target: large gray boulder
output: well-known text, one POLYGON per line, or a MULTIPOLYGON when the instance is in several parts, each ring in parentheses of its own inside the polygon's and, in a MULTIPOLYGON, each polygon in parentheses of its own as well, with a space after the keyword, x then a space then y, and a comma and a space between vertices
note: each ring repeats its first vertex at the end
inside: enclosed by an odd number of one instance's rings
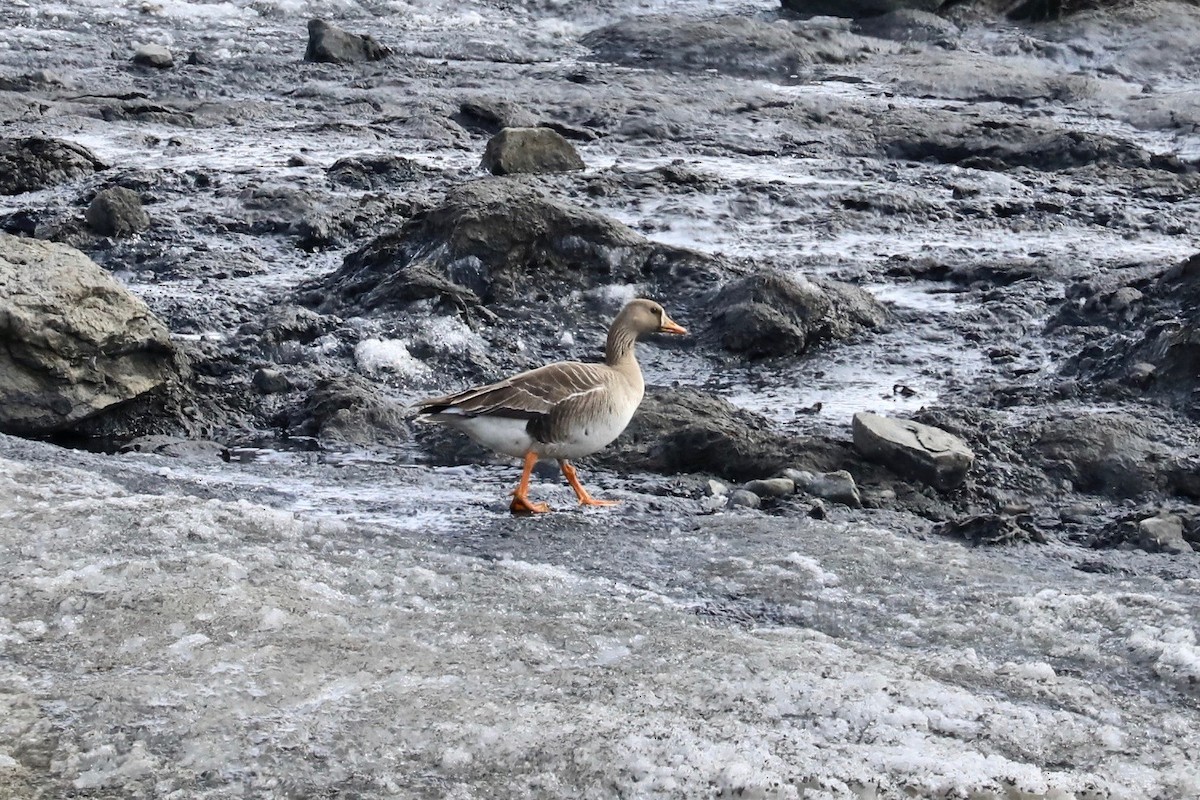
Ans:
POLYGON ((319 19, 311 19, 308 24, 308 43, 304 59, 311 62, 344 63, 364 62, 380 60, 390 55, 392 51, 369 35, 363 35, 350 33, 319 19))
POLYGON ((586 166, 573 146, 561 134, 548 128, 530 127, 526 128, 505 128, 488 141, 482 161, 482 167, 497 175, 520 173, 548 173, 581 170, 586 166))
POLYGON ((894 419, 867 412, 858 412, 853 417, 853 438, 856 449, 866 458, 883 464, 902 478, 919 480, 940 489, 951 489, 961 484, 974 462, 974 454, 961 439, 941 429, 909 420, 894 419))
POLYGON ((713 258, 655 243, 622 224, 600 214, 549 197, 519 177, 488 178, 453 188, 437 206, 415 214, 398 229, 383 234, 347 256, 342 266, 307 297, 326 310, 357 314, 431 299, 446 310, 491 318, 487 311, 496 303, 543 304, 556 297, 567 303, 573 292, 618 283, 639 283, 653 295, 657 278, 676 292, 692 291, 715 280, 720 266, 713 258))
POLYGON ((177 375, 179 362, 167 329, 140 300, 82 253, 65 245, 0 234, 0 431, 20 435, 40 435, 70 429, 73 425, 163 386, 177 375))
POLYGON ((0 195, 14 195, 41 189, 90 175, 107 167, 91 151, 80 145, 60 140, 40 137, 0 139, 0 195))
POLYGON ((814 343, 848 337, 863 330, 880 326, 886 319, 886 310, 872 295, 854 286, 829 280, 795 280, 781 273, 765 272, 733 281, 722 288, 711 303, 711 323, 709 331, 725 349, 752 358, 784 356, 802 353, 814 343))

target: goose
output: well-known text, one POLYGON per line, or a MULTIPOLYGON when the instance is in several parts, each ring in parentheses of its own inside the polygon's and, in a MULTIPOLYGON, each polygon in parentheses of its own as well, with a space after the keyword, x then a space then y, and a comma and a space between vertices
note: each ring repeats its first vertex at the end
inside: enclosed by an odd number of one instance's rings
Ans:
POLYGON ((417 419, 446 424, 461 431, 483 447, 522 460, 522 472, 509 509, 515 514, 536 514, 550 511, 548 504, 532 502, 528 496, 531 473, 538 460, 554 458, 582 506, 614 506, 618 501, 593 498, 582 485, 570 461, 595 452, 610 444, 626 428, 644 396, 644 383, 634 348, 639 335, 650 333, 687 334, 687 329, 672 321, 660 304, 640 297, 627 303, 612 322, 607 337, 603 363, 556 362, 483 386, 444 396, 425 399, 415 404, 417 419))

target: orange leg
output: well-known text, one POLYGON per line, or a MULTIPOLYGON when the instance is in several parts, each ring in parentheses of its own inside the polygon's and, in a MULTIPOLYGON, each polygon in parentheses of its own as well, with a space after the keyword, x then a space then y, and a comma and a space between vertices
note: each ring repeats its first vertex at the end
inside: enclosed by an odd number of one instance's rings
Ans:
POLYGON ((620 501, 612 500, 605 500, 593 498, 582 485, 578 478, 574 468, 566 459, 559 459, 559 464, 565 477, 570 485, 577 495, 580 504, 587 506, 608 506, 617 505, 620 501))
POLYGON ((522 474, 518 486, 513 493, 513 499, 510 506, 511 512, 515 514, 525 514, 544 513, 550 510, 547 503, 532 503, 527 496, 532 471, 538 460, 537 453, 529 452, 524 458, 522 474))

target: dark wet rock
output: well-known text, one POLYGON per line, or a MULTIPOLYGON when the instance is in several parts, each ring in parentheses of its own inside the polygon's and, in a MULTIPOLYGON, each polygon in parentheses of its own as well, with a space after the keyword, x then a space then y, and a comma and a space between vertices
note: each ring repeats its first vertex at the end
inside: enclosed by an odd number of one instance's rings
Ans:
POLYGON ((1011 516, 998 514, 988 514, 955 519, 940 524, 934 527, 934 533, 963 539, 973 544, 982 545, 1013 544, 1030 542, 1045 543, 1047 540, 1044 534, 1036 528, 1028 515, 1011 516))
POLYGON ((132 62, 137 65, 160 69, 168 69, 174 66, 174 57, 168 48, 155 44, 146 44, 137 48, 132 57, 132 62))
POLYGON ((135 191, 122 187, 113 187, 98 192, 89 205, 85 213, 85 219, 92 230, 103 236, 124 237, 139 233, 149 228, 151 220, 142 205, 140 197, 135 191))
POLYGON ((310 309, 293 305, 282 305, 271 309, 260 319, 242 325, 238 331, 239 337, 253 338, 265 358, 280 363, 290 363, 298 360, 297 355, 306 346, 337 329, 343 323, 338 317, 318 314, 310 309))
POLYGON ((960 31, 954 23, 930 11, 906 8, 858 20, 853 29, 862 35, 902 42, 929 42, 950 41, 957 37, 960 31))
POLYGON ((1002 120, 998 119, 982 122, 965 118, 932 126, 930 118, 921 118, 911 130, 901 133, 890 127, 881 134, 880 147, 888 157, 914 161, 927 161, 985 170, 1004 171, 1022 167, 1050 172, 1094 165, 1110 165, 1125 168, 1154 169, 1177 173, 1196 172, 1196 164, 1182 161, 1175 155, 1154 154, 1130 142, 1105 134, 1062 128, 1051 123, 1002 120))
POLYGON ((1193 552, 1193 547, 1185 540, 1183 520, 1177 515, 1163 512, 1153 517, 1141 520, 1138 524, 1138 545, 1151 552, 1166 552, 1178 554, 1193 552))
POLYGON ((859 509, 863 505, 861 496, 853 477, 848 471, 842 470, 826 473, 816 473, 806 470, 789 469, 784 471, 785 476, 793 480, 797 491, 859 509))
POLYGON ((419 212, 399 229, 386 233, 347 256, 341 268, 323 282, 320 288, 305 294, 326 309, 352 308, 359 312, 432 299, 442 309, 490 319, 492 315, 483 307, 510 302, 567 302, 572 291, 616 283, 645 283, 660 280, 677 292, 696 291, 720 275, 720 265, 699 254, 655 244, 620 223, 596 213, 549 198, 535 188, 513 177, 478 180, 452 190, 436 208, 419 212))
POLYGON ((882 44, 850 33, 826 28, 814 28, 787 21, 770 22, 746 16, 731 16, 700 20, 668 16, 639 16, 598 29, 584 36, 580 42, 591 48, 596 59, 629 66, 682 71, 714 70, 736 76, 781 78, 800 73, 817 64, 842 64, 862 59, 882 44))
POLYGON ((787 465, 795 461, 804 444, 778 432, 767 418, 735 406, 723 399, 692 389, 653 389, 648 392, 631 424, 612 446, 593 457, 597 463, 611 468, 636 469, 667 474, 692 473, 716 475, 728 480, 741 481, 778 473, 787 465))
POLYGON ((368 446, 397 444, 411 438, 405 407, 389 398, 373 384, 355 375, 320 381, 307 395, 302 404, 280 416, 276 421, 288 436, 310 436, 325 441, 368 446))
POLYGON ((762 501, 760 495, 745 489, 737 489, 730 494, 728 500, 728 505, 732 507, 737 507, 753 509, 759 508, 762 501))
POLYGON ((319 19, 311 19, 308 24, 308 43, 305 55, 305 61, 344 64, 348 63, 376 61, 390 56, 392 51, 378 42, 371 36, 350 33, 319 19))
POLYGON ((961 485, 974 462, 974 454, 961 439, 941 429, 909 420, 892 419, 867 412, 857 412, 853 418, 853 436, 856 449, 866 458, 882 463, 902 478, 921 481, 944 491, 961 485))
POLYGON ((759 479, 747 482, 742 488, 755 494, 762 498, 774 498, 788 496, 794 493, 796 488, 795 484, 790 478, 784 477, 759 479))
POLYGON ((491 136, 506 128, 530 128, 538 126, 538 120, 532 112, 510 101, 497 98, 475 98, 461 103, 457 114, 453 115, 453 120, 467 130, 477 131, 491 136))
POLYGON ((581 170, 586 166, 573 146, 560 134, 547 128, 505 128, 488 141, 481 163, 481 167, 497 175, 520 173, 548 173, 581 170))
POLYGON ((337 160, 326 172, 333 182, 353 188, 366 190, 391 188, 399 184, 417 179, 423 172, 411 159, 400 156, 388 154, 348 157, 337 160))
POLYGON ((168 331, 147 307, 84 254, 60 244, 0 235, 0 340, 7 344, 0 352, 0 430, 25 435, 68 430, 80 422, 159 389, 180 376, 180 365, 168 331))
POLYGON ((1080 352, 1069 360, 1067 372, 1088 379, 1090 384, 1102 386, 1106 383, 1124 386, 1143 397, 1152 398, 1200 419, 1200 254, 1167 268, 1159 276, 1135 278, 1137 284, 1112 287, 1075 286, 1068 289, 1068 298, 1076 302, 1066 304, 1052 323, 1050 328, 1071 327, 1083 342, 1080 352))
POLYGON ((1122 497, 1135 497, 1143 493, 1161 491, 1167 488, 1174 456, 1172 448, 1158 439, 1153 426, 1127 413, 1095 413, 1082 412, 1045 421, 1037 430, 1036 449, 1047 461, 1046 470, 1071 482, 1076 490, 1122 497))
POLYGON ((80 145, 60 140, 40 137, 0 139, 0 194, 13 195, 33 191, 88 176, 107 167, 86 148, 80 145))
POLYGON ((856 18, 877 16, 903 10, 916 10, 928 13, 938 11, 944 0, 780 0, 783 9, 806 15, 836 16, 856 18))
POLYGON ((122 454, 138 453, 160 455, 195 463, 211 463, 221 460, 228 449, 225 445, 215 441, 186 439, 181 437, 157 434, 136 437, 120 447, 118 452, 122 454))
POLYGON ((733 281, 721 290, 710 305, 712 315, 710 332, 725 349, 752 358, 772 357, 800 354, 817 342, 848 337, 865 329, 879 327, 886 320, 886 311, 869 293, 852 286, 824 279, 800 282, 775 272, 766 272, 733 281))
POLYGON ((41 69, 15 76, 0 75, 0 91, 30 92, 66 88, 70 88, 74 85, 68 78, 50 70, 41 69))
POLYGON ((263 394, 272 394, 284 392, 291 388, 291 383, 285 374, 278 370, 269 368, 258 368, 251 379, 255 388, 263 394))

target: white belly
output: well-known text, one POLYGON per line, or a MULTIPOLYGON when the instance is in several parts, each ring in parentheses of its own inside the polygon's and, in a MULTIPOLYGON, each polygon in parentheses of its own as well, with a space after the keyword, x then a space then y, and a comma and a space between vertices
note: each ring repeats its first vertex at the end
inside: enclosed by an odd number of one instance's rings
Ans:
POLYGON ((531 451, 545 458, 572 459, 592 454, 614 441, 627 426, 633 415, 634 408, 627 413, 619 415, 608 415, 579 424, 563 440, 549 443, 536 441, 528 432, 526 420, 489 416, 469 417, 446 413, 440 414, 433 418, 459 429, 480 445, 495 452, 521 458, 531 451))
POLYGON ((633 415, 633 408, 628 413, 620 415, 610 415, 583 423, 576 427, 565 440, 549 443, 536 443, 535 450, 546 457, 568 459, 579 458, 599 451, 615 440, 628 425, 633 415))
POLYGON ((473 441, 490 450, 518 458, 524 457, 535 446, 535 441, 527 432, 525 420, 496 417, 463 417, 444 414, 439 415, 439 419, 466 433, 473 441))

